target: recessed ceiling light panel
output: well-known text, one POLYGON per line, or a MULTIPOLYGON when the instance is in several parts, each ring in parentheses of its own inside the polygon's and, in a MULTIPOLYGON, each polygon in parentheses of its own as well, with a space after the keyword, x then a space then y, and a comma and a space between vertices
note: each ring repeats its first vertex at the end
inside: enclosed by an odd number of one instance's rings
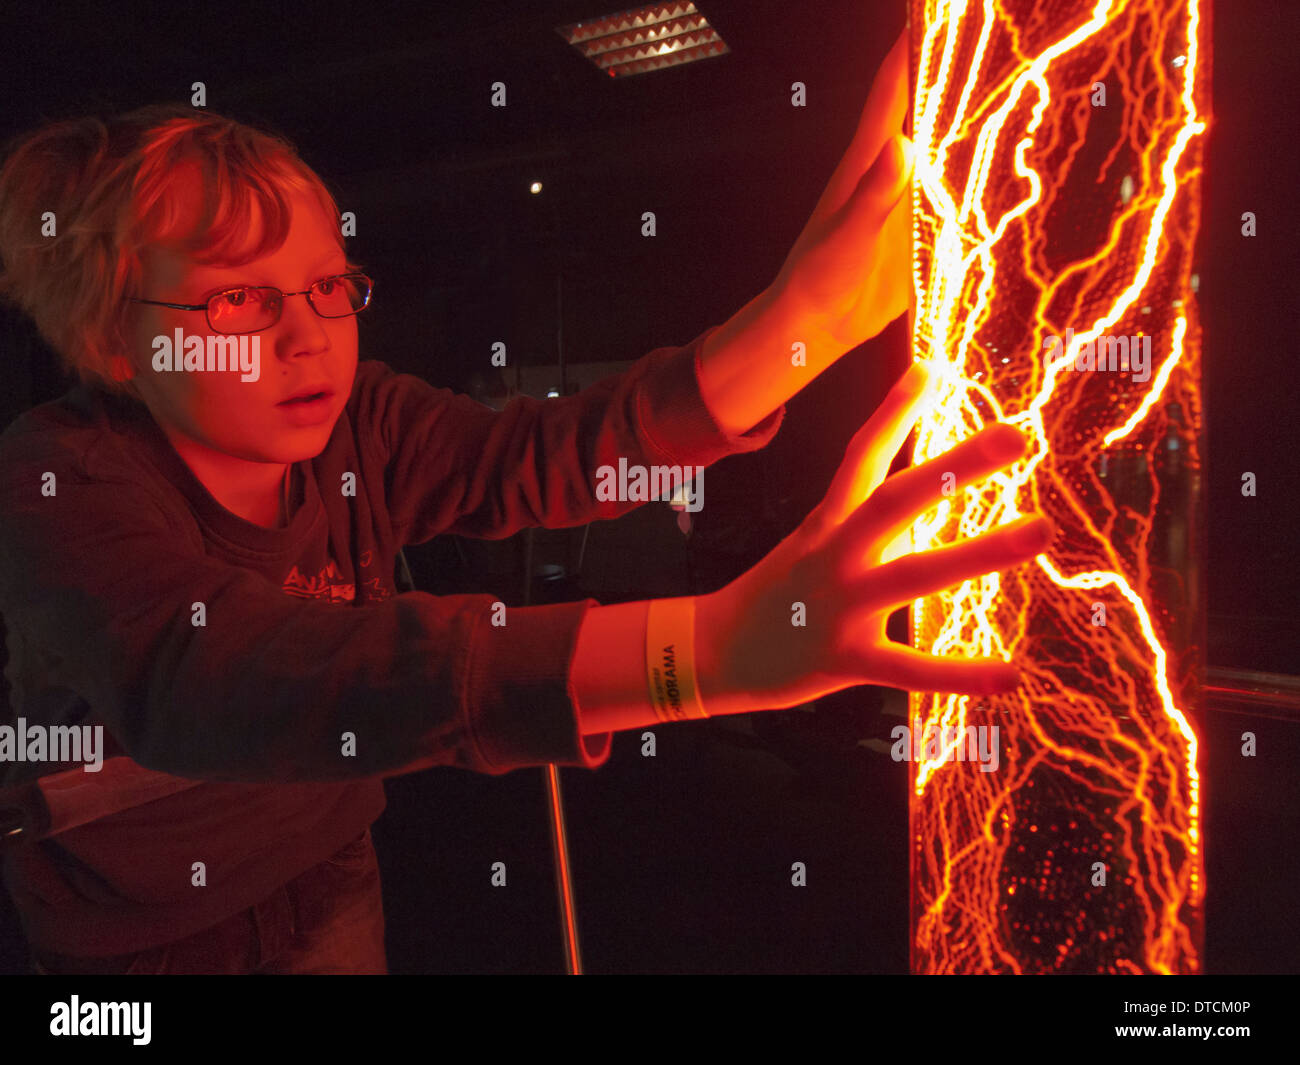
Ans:
POLYGON ((561 36, 610 77, 627 77, 722 55, 731 50, 693 2, 677 2, 650 5, 557 28, 561 36))

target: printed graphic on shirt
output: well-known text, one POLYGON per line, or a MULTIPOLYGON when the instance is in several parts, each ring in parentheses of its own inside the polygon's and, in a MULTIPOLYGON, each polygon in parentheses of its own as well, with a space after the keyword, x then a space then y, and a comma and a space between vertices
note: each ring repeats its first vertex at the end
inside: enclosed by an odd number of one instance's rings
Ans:
MULTIPOLYGON (((356 586, 345 579, 333 558, 313 577, 305 575, 296 565, 292 568, 282 584, 282 590, 288 594, 303 598, 323 599, 333 603, 350 603, 356 600, 356 586)), ((370 577, 362 580, 365 601, 382 601, 392 597, 395 591, 379 577, 370 577)), ((365 551, 359 560, 363 568, 369 568, 373 552, 365 551)))
MULTIPOLYGON (((384 580, 382 576, 365 578, 362 582, 365 601, 382 601, 393 597, 396 593, 396 589, 391 580, 384 580)), ((373 550, 365 550, 359 557, 360 566, 364 569, 371 569, 374 555, 373 550)))
POLYGON ((352 602, 355 598, 355 587, 353 583, 345 581, 335 561, 330 559, 327 566, 314 577, 310 577, 302 573, 296 564, 291 570, 282 585, 283 590, 288 594, 303 598, 325 599, 331 602, 352 602))
POLYGON ((363 583, 367 601, 381 601, 390 598, 395 594, 393 590, 386 586, 379 577, 367 578, 363 583))

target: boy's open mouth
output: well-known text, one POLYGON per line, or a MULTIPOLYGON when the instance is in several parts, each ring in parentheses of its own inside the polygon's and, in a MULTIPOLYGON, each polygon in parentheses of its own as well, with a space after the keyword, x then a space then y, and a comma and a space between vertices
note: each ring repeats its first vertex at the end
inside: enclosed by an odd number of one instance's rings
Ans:
POLYGON ((328 399, 332 395, 332 391, 326 389, 310 392, 304 391, 278 404, 280 406, 287 406, 307 404, 328 399))

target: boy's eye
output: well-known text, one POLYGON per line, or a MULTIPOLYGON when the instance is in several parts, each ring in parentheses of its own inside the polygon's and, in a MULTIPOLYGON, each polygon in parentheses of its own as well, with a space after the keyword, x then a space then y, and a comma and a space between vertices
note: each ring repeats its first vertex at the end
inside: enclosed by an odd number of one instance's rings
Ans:
POLYGON ((224 294, 224 300, 232 307, 240 307, 244 305, 247 294, 244 290, 239 290, 230 292, 224 294))
POLYGON ((317 288, 321 295, 330 295, 333 291, 337 283, 336 279, 332 278, 327 278, 317 283, 317 288))

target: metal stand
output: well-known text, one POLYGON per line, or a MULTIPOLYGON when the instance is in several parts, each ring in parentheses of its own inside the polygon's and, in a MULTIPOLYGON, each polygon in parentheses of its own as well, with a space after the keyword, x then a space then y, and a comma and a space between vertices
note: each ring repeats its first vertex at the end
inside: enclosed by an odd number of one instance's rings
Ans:
MULTIPOLYGON (((545 767, 547 795, 547 806, 551 832, 556 884, 565 949, 566 975, 582 975, 582 966, 571 870, 569 858, 559 767, 553 763, 545 767)), ((530 527, 525 532, 524 605, 529 605, 531 600, 532 568, 534 540, 534 529, 530 527)))

